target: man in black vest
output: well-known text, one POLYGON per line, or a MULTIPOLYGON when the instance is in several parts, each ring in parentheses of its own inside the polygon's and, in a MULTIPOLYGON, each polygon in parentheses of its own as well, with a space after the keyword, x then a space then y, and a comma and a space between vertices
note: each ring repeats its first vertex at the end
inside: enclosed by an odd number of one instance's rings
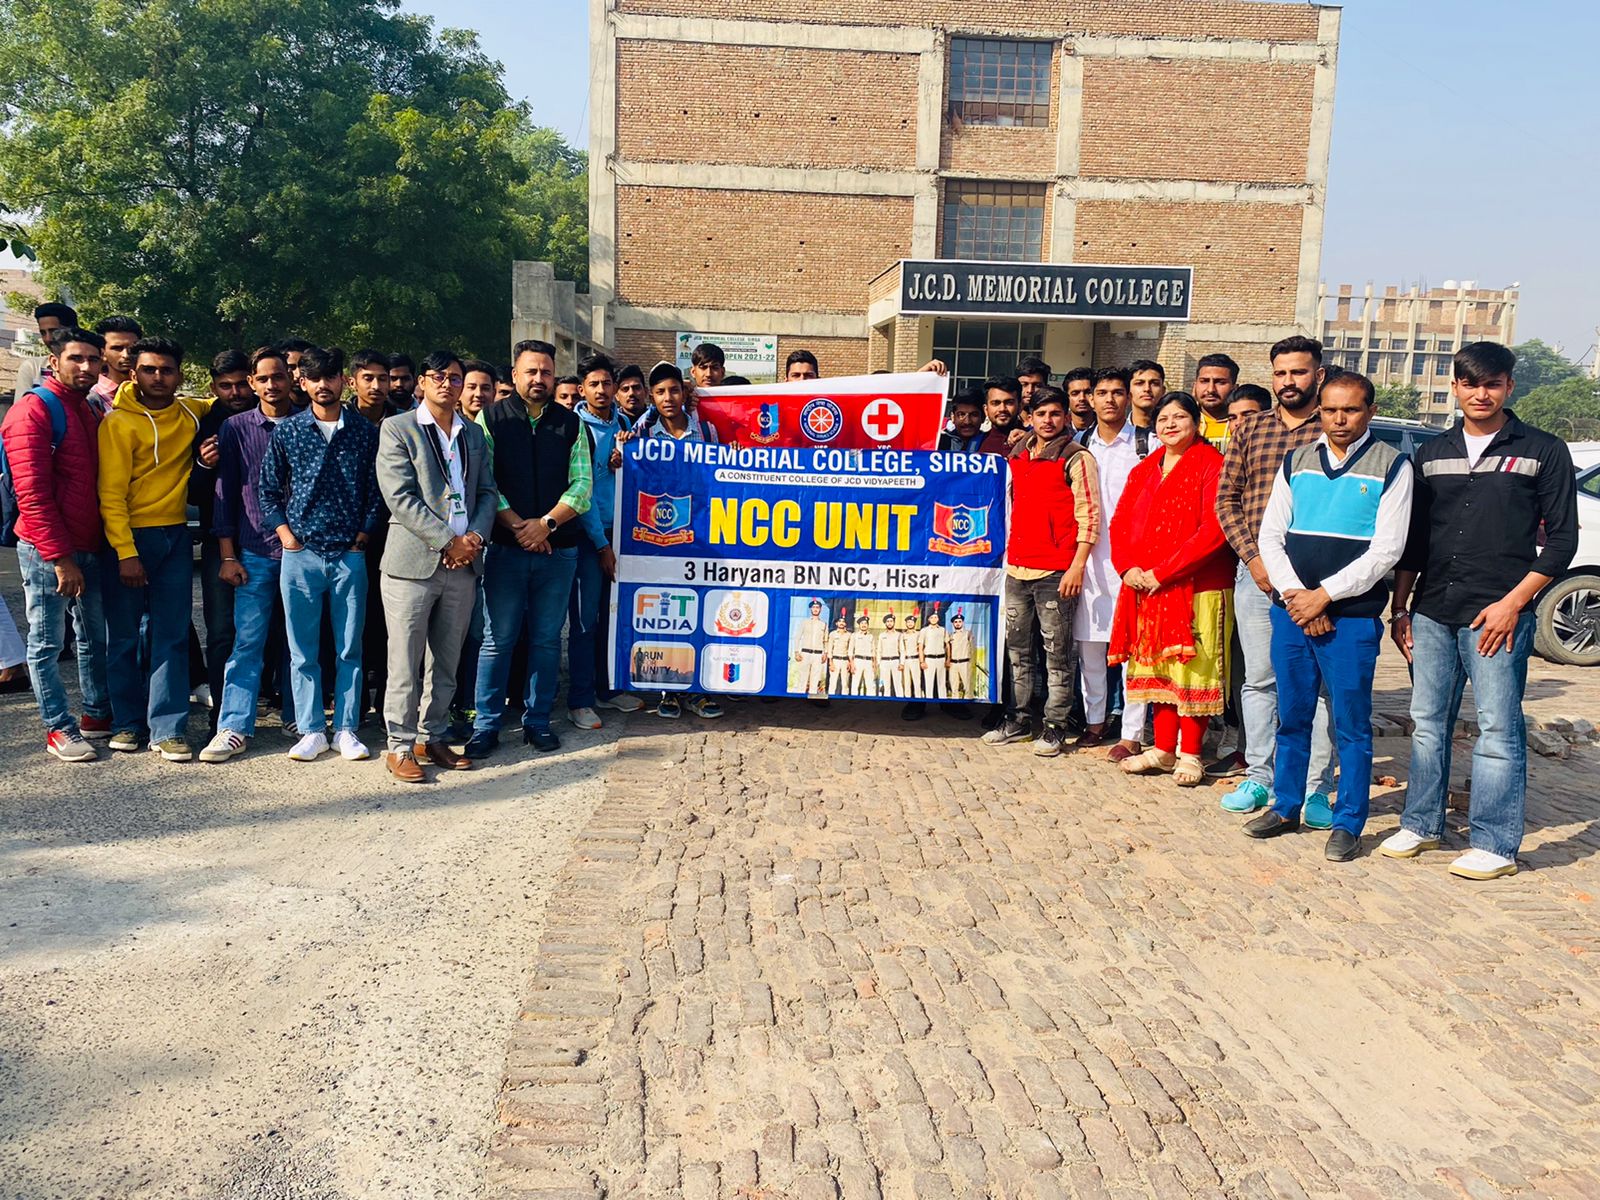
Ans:
POLYGON ((594 472, 578 415, 554 403, 555 349, 549 343, 528 339, 514 346, 513 395, 484 409, 478 418, 488 437, 500 505, 484 572, 485 626, 479 662, 474 733, 464 752, 469 759, 483 759, 495 749, 504 715, 511 657, 526 624, 529 630, 529 670, 522 720, 525 742, 542 751, 556 750, 561 744, 549 725, 558 683, 561 632, 577 566, 578 517, 590 507, 594 472))

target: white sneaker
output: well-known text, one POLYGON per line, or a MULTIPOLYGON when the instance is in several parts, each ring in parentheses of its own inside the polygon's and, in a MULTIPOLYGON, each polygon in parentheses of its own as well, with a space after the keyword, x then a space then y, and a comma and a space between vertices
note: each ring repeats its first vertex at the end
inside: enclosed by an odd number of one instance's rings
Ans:
POLYGON ((217 733, 201 751, 199 755, 199 761, 207 763, 221 763, 243 752, 247 746, 247 739, 241 734, 235 731, 220 728, 217 733))
POLYGON ((1404 859, 1415 857, 1423 851, 1437 849, 1440 844, 1439 839, 1430 839, 1402 827, 1379 845, 1379 852, 1388 857, 1404 859))
POLYGON ((569 711, 568 717, 572 724, 581 729, 596 730, 602 728, 602 721, 592 707, 580 707, 569 711))
POLYGON ((640 711, 645 704, 636 696, 630 693, 618 692, 610 697, 597 700, 596 707, 611 709, 625 713, 640 711))
POLYGON ((191 704, 197 704, 209 709, 213 706, 213 699, 209 684, 201 682, 191 693, 190 698, 191 704))
POLYGON ((334 736, 333 745, 346 761, 362 761, 370 758, 370 752, 367 746, 358 739, 353 731, 347 730, 340 730, 334 736))
POLYGON ((313 761, 329 749, 326 735, 323 730, 303 735, 288 752, 288 756, 295 761, 308 762, 313 761))
POLYGON ((1451 873, 1464 878, 1483 881, 1515 874, 1518 869, 1515 860, 1480 849, 1471 849, 1457 858, 1449 868, 1451 873))

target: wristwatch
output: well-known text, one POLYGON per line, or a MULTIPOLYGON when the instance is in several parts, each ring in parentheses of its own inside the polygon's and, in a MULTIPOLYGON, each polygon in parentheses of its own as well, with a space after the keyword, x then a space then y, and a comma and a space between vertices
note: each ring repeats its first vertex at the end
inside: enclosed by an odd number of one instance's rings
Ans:
POLYGON ((559 523, 552 517, 546 515, 541 519, 546 526, 549 533, 553 534, 559 529, 559 523))

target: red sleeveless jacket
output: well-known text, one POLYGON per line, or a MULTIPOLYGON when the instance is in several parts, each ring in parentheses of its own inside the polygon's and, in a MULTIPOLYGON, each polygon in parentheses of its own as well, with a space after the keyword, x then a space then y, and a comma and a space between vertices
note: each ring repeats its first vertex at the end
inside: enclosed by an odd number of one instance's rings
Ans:
POLYGON ((1021 451, 1009 459, 1012 476, 1011 526, 1007 542, 1007 563, 1016 567, 1054 571, 1070 569, 1076 554, 1078 535, 1074 495, 1067 479, 1067 466, 1072 456, 1070 450, 1066 457, 1041 460, 1032 458, 1027 451, 1021 451))

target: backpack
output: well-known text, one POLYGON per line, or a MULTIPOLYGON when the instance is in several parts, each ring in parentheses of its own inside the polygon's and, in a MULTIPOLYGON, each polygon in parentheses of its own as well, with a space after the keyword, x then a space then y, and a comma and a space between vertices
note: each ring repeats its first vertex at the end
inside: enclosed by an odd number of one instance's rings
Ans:
MULTIPOLYGON (((0 547, 13 548, 17 543, 15 528, 19 512, 13 477, 2 440, 0 440, 0 547)), ((17 398, 17 404, 30 395, 39 397, 49 415, 51 426, 51 448, 53 452, 59 447, 67 432, 67 414, 61 398, 47 390, 34 388, 17 398)))
MULTIPOLYGON (((1142 459, 1148 456, 1150 440, 1150 428, 1134 426, 1136 453, 1142 459)), ((1076 439, 1078 444, 1087 448, 1089 440, 1094 431, 1095 426, 1091 426, 1080 433, 1076 439)))

